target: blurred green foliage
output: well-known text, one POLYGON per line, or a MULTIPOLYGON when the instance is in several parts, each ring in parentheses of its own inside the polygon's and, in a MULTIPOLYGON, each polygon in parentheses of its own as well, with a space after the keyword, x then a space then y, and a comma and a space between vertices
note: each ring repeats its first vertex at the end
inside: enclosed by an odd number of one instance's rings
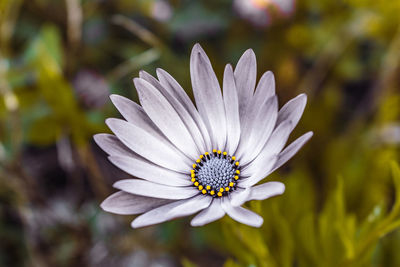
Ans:
POLYGON ((400 20, 400 1, 351 0, 347 1, 307 0, 294 2, 294 12, 284 15, 271 11, 268 25, 256 26, 242 16, 229 0, 214 1, 174 0, 169 2, 170 13, 155 14, 156 0, 143 1, 35 0, 0 0, 0 266, 147 266, 158 261, 167 266, 302 266, 400 266, 400 213, 399 129, 389 136, 384 132, 387 126, 400 128, 400 20), (302 91, 308 94, 309 101, 303 118, 292 135, 292 139, 309 130, 314 130, 315 136, 288 164, 266 179, 285 182, 286 194, 269 200, 248 203, 249 207, 264 216, 264 225, 259 229, 247 227, 226 218, 199 229, 189 228, 187 218, 140 230, 129 229, 129 218, 110 215, 100 211, 98 204, 110 192, 112 183, 125 175, 107 163, 105 157, 93 143, 92 134, 107 131, 103 119, 119 115, 108 101, 104 106, 103 95, 117 93, 138 100, 131 81, 141 68, 154 74, 157 67, 162 67, 172 74, 190 94, 189 58, 191 46, 199 41, 209 55, 219 79, 227 62, 236 63, 244 49, 253 48, 257 54, 259 78, 264 71, 272 70, 276 75, 277 92, 282 104, 302 91), (104 83, 105 91, 86 85, 104 83), (80 72, 89 82, 81 80, 80 72))

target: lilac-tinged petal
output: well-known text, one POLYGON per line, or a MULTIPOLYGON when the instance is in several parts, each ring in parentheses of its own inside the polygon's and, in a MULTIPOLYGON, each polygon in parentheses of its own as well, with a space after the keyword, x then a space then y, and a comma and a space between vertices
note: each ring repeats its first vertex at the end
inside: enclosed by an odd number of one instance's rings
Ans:
POLYGON ((176 99, 183 105, 192 117, 201 133, 206 146, 206 151, 210 151, 212 148, 211 139, 209 133, 205 124, 198 111, 189 97, 184 90, 176 80, 168 73, 162 69, 158 68, 156 72, 159 80, 162 86, 176 99))
POLYGON ((260 106, 271 97, 275 95, 275 81, 274 74, 270 71, 266 71, 262 76, 256 88, 256 90, 253 97, 252 98, 252 103, 256 106, 260 106))
POLYGON ((122 170, 136 177, 155 183, 172 186, 189 186, 192 184, 190 180, 190 176, 170 170, 154 164, 144 159, 141 159, 137 157, 115 156, 110 156, 109 159, 113 164, 122 170))
POLYGON ((196 188, 192 187, 175 187, 158 184, 143 180, 137 179, 126 179, 115 182, 113 186, 118 189, 128 193, 144 196, 157 198, 168 199, 187 199, 199 194, 199 192, 196 188))
POLYGON ((136 157, 136 154, 123 144, 116 136, 109 134, 96 134, 95 136, 94 134, 94 139, 98 146, 103 150, 109 155, 114 156, 129 156, 136 157))
POLYGON ((271 172, 273 172, 284 164, 294 156, 307 141, 313 136, 313 132, 307 132, 307 133, 303 135, 294 141, 282 151, 279 155, 279 157, 273 168, 271 172))
POLYGON ((124 144, 132 150, 141 156, 156 164, 175 171, 185 173, 191 168, 192 161, 187 158, 176 149, 174 149, 161 140, 158 139, 151 135, 146 131, 134 125, 122 120, 110 118, 106 120, 106 123, 109 127, 124 144))
POLYGON ((160 223, 168 221, 179 217, 188 216, 193 214, 203 209, 208 207, 212 199, 213 198, 200 195, 190 199, 180 200, 157 208, 149 211, 137 217, 131 224, 132 227, 135 228, 143 227, 160 223))
POLYGON ((191 136, 197 147, 197 155, 203 154, 207 150, 202 134, 197 126, 196 122, 194 120, 191 115, 182 103, 177 99, 163 86, 161 84, 158 80, 143 70, 139 72, 140 77, 148 82, 156 88, 168 101, 173 107, 178 114, 184 124, 189 132, 191 136))
POLYGON ((210 135, 213 137, 212 142, 214 148, 221 149, 225 148, 226 138, 226 120, 223 100, 220 87, 216 76, 213 70, 210 62, 207 56, 198 43, 192 48, 190 67, 191 76, 193 91, 197 106, 200 114, 209 130, 210 135))
POLYGON ((307 97, 305 94, 301 94, 287 102, 281 109, 278 114, 277 125, 287 120, 290 120, 292 124, 292 128, 291 131, 295 128, 301 117, 303 113, 307 101, 307 97))
POLYGON ((269 100, 260 107, 252 117, 252 121, 248 125, 249 127, 245 133, 243 143, 241 143, 236 154, 240 158, 241 164, 245 165, 254 159, 260 152, 263 148, 265 144, 269 138, 275 126, 276 121, 278 114, 278 102, 276 96, 272 96, 269 100))
POLYGON ((120 191, 111 195, 100 204, 101 208, 106 211, 117 214, 126 215, 132 215, 139 214, 169 203, 171 202, 171 200, 152 198, 135 195, 130 194, 122 191, 120 191))
POLYGON ((232 66, 228 64, 225 68, 224 74, 223 85, 223 97, 225 109, 227 126, 227 133, 226 150, 231 156, 235 152, 238 146, 240 138, 240 127, 239 106, 238 97, 234 78, 232 66))
POLYGON ((254 227, 260 227, 263 223, 263 218, 257 214, 251 211, 241 207, 233 207, 230 203, 230 199, 225 197, 222 201, 222 206, 226 213, 233 219, 241 223, 254 227))
POLYGON ((202 210, 208 208, 213 199, 212 197, 205 195, 199 195, 190 199, 189 199, 183 203, 179 206, 171 208, 168 212, 168 216, 170 216, 173 218, 190 215, 200 210, 202 210))
POLYGON ((255 200, 264 200, 271 197, 283 194, 285 190, 285 186, 283 183, 277 182, 269 182, 249 188, 237 194, 231 198, 231 204, 236 207, 241 205, 248 201, 255 200))
POLYGON ((191 222, 191 226, 195 227, 202 226, 220 219, 225 215, 225 211, 223 209, 221 205, 221 199, 220 199, 215 198, 212 202, 209 207, 203 210, 194 217, 191 222))
POLYGON ((249 177, 247 178, 242 178, 242 179, 238 181, 238 185, 243 188, 247 188, 252 186, 260 181, 270 174, 272 169, 278 158, 278 157, 279 156, 275 155, 270 156, 266 154, 261 155, 260 153, 260 156, 256 158, 256 160, 244 168, 243 169, 241 174, 245 177, 249 177))
POLYGON ((256 57, 252 49, 247 49, 244 53, 239 60, 236 67, 234 71, 236 86, 238 94, 240 118, 241 122, 243 122, 243 119, 246 112, 247 107, 253 95, 256 82, 257 70, 256 57))
POLYGON ((151 120, 146 114, 142 107, 136 103, 129 99, 119 95, 110 95, 110 99, 118 110, 125 119, 136 126, 141 128, 146 131, 150 134, 156 137, 167 141, 155 124, 151 120))
POLYGON ((186 155, 195 160, 198 156, 197 148, 190 134, 175 109, 157 89, 148 82, 140 78, 135 78, 134 83, 138 93, 140 102, 147 115, 149 116, 154 123, 171 142, 186 155))

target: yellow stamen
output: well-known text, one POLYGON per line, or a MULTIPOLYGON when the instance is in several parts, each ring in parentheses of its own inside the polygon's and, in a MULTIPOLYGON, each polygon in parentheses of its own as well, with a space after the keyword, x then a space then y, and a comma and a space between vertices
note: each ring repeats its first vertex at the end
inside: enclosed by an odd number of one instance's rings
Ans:
POLYGON ((193 168, 197 168, 195 167, 198 165, 194 164, 192 166, 193 168))
POLYGON ((201 159, 205 156, 202 155, 200 155, 200 159, 201 159))
POLYGON ((219 191, 222 193, 224 191, 223 187, 222 189, 221 187, 219 191))
POLYGON ((218 150, 217 153, 220 154, 221 154, 221 150, 218 150))
POLYGON ((199 185, 199 182, 196 181, 194 184, 196 187, 199 185))
POLYGON ((193 179, 195 177, 195 173, 192 173, 191 176, 193 179))
POLYGON ((227 187, 226 186, 225 191, 229 191, 230 189, 231 188, 227 187))
POLYGON ((213 149, 212 152, 215 153, 218 151, 215 149, 213 149))
POLYGON ((198 187, 199 190, 202 190, 203 188, 202 184, 201 186, 200 184, 198 187))
POLYGON ((219 192, 216 194, 220 197, 223 195, 221 194, 223 193, 219 192))
POLYGON ((237 180, 239 179, 239 176, 234 176, 234 179, 237 180))
POLYGON ((231 157, 232 160, 236 160, 236 157, 234 156, 231 157))
POLYGON ((233 187, 234 185, 233 181, 232 183, 231 181, 229 184, 230 187, 233 187))
POLYGON ((205 152, 206 157, 208 154, 209 156, 209 152, 205 152))
POLYGON ((237 166, 239 166, 239 162, 238 161, 234 164, 237 166))
POLYGON ((197 159, 196 162, 199 163, 202 161, 199 159, 197 159))
POLYGON ((196 171, 192 169, 191 168, 190 172, 193 173, 196 171))
POLYGON ((202 194, 206 194, 207 192, 204 188, 202 191, 202 194))
POLYGON ((211 186, 207 185, 206 188, 208 190, 212 189, 211 188, 211 186))
POLYGON ((223 152, 223 155, 226 156, 227 154, 227 152, 223 152))
POLYGON ((215 193, 215 191, 213 190, 209 192, 211 193, 209 194, 214 195, 215 193))
POLYGON ((194 178, 192 178, 191 181, 194 182, 197 180, 194 178))
POLYGON ((236 170, 236 174, 240 174, 240 170, 236 170))

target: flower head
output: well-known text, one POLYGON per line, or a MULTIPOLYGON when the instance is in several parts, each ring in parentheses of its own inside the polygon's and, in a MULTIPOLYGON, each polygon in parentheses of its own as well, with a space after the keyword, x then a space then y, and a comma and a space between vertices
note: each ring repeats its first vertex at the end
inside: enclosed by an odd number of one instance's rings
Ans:
POLYGON ((95 136, 95 140, 100 147, 109 154, 109 161, 136 178, 117 181, 113 186, 120 191, 107 198, 101 205, 104 210, 119 214, 141 214, 131 223, 134 228, 160 223, 179 217, 188 216, 197 213, 191 222, 191 226, 201 226, 221 218, 226 214, 237 221, 257 228, 262 225, 264 219, 255 213, 240 206, 248 200, 261 200, 284 193, 285 187, 281 182, 268 182, 256 185, 267 176, 291 158, 312 136, 312 132, 308 132, 284 148, 289 135, 300 119, 306 104, 306 96, 302 94, 291 100, 278 111, 278 104, 273 73, 269 72, 264 73, 256 87, 256 59, 253 51, 249 49, 242 55, 234 71, 231 65, 226 65, 223 80, 223 94, 207 55, 197 43, 192 50, 190 68, 193 91, 197 108, 176 80, 163 70, 157 69, 157 79, 142 70, 139 77, 133 80, 139 96, 141 106, 121 96, 112 95, 111 100, 125 119, 107 119, 106 123, 115 135, 99 134, 95 136))

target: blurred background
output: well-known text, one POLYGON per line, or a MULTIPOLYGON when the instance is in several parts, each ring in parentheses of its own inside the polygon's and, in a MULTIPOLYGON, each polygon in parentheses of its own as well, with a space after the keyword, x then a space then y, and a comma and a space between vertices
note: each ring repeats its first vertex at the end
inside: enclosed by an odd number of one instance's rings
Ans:
POLYGON ((344 0, 209 0, 0 0, 0 266, 265 266, 400 266, 400 171, 398 166, 400 147, 400 1, 344 0), (106 117, 120 117, 107 96, 114 92, 138 101, 132 80, 142 68, 153 75, 157 67, 163 68, 175 77, 191 96, 189 65, 190 50, 195 42, 200 43, 208 54, 220 81, 225 63, 235 64, 246 48, 253 48, 257 56, 258 76, 270 69, 275 75, 280 105, 300 93, 306 93, 309 99, 303 118, 291 136, 291 140, 310 130, 314 131, 314 137, 291 161, 268 178, 286 183, 286 194, 269 200, 249 202, 248 207, 264 216, 264 225, 259 229, 248 227, 226 218, 201 228, 191 228, 186 218, 142 229, 130 229, 130 222, 134 217, 108 214, 99 209, 100 202, 113 191, 112 185, 115 181, 129 176, 110 164, 105 155, 93 142, 93 133, 109 132, 104 123, 106 117))

